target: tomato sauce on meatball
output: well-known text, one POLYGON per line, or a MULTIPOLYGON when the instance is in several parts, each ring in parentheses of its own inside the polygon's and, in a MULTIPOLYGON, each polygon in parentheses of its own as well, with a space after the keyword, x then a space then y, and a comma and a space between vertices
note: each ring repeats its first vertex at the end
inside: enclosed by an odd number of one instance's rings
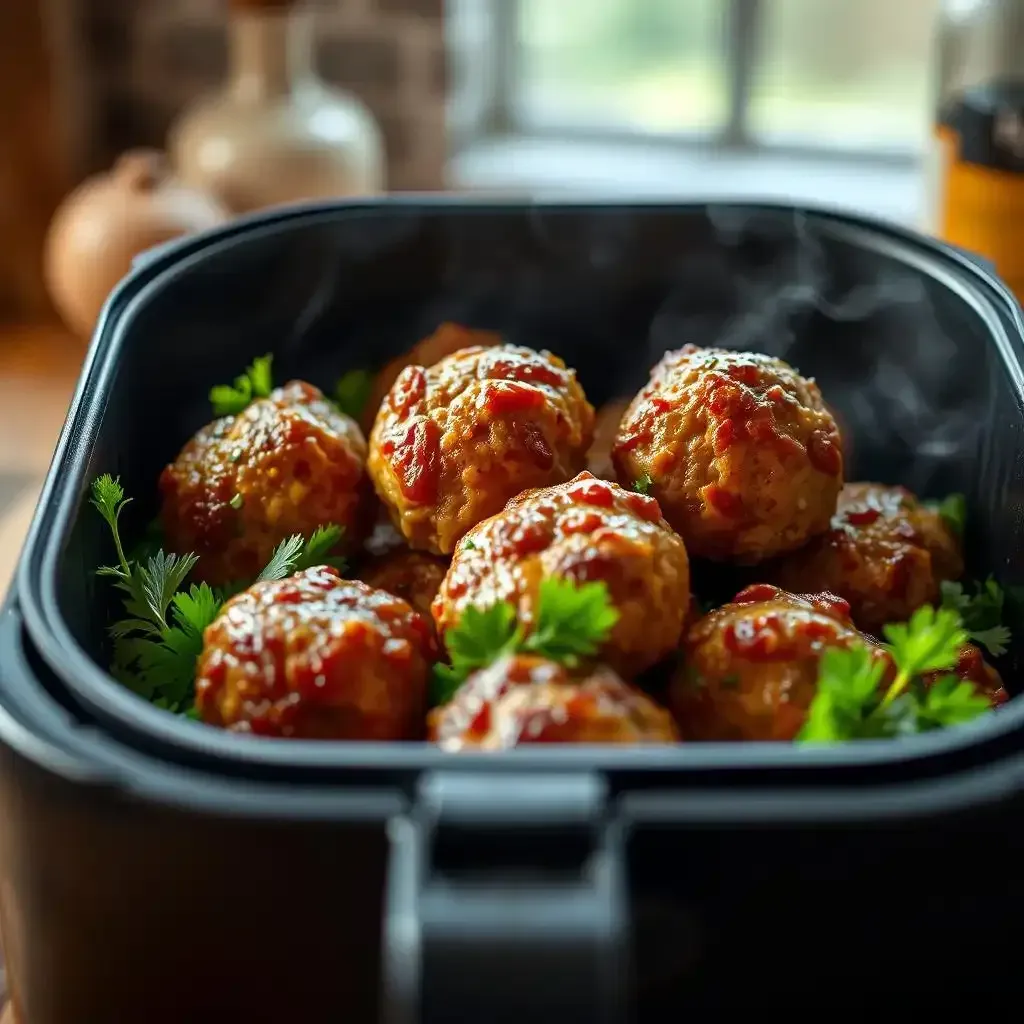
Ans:
POLYGON ((843 459, 838 429, 814 381, 804 378, 781 360, 761 354, 689 346, 666 354, 652 372, 649 383, 633 400, 622 421, 611 453, 619 481, 630 487, 636 480, 649 480, 649 492, 658 498, 668 521, 683 535, 692 556, 750 565, 797 548, 828 528, 843 479, 843 459))
POLYGON ((832 594, 792 594, 762 583, 741 590, 733 601, 705 615, 689 629, 682 648, 683 660, 670 685, 670 703, 683 739, 706 741, 791 741, 798 736, 817 690, 819 662, 828 648, 867 644, 892 672, 890 656, 853 626, 846 602, 832 594))
POLYGON ((369 468, 376 490, 411 547, 440 554, 451 553, 459 539, 480 521, 500 511, 507 501, 521 491, 564 481, 582 468, 592 436, 594 413, 572 371, 556 356, 517 345, 466 348, 427 368, 414 364, 401 372, 376 417, 370 440, 369 468))
POLYGON ((436 650, 430 623, 401 599, 363 583, 341 579, 335 569, 321 565, 283 580, 260 582, 229 600, 205 633, 203 650, 197 666, 196 706, 203 722, 238 732, 277 737, 346 740, 407 740, 422 737, 428 675, 436 650))
POLYGON ((854 622, 862 629, 880 636, 884 624, 907 621, 920 606, 939 602, 941 581, 959 578, 964 568, 959 541, 937 511, 923 505, 904 487, 869 483, 853 483, 843 486, 830 530, 812 540, 807 546, 781 560, 773 576, 785 589, 809 591, 827 590, 848 600, 854 622))
POLYGON ((363 532, 370 489, 365 471, 366 443, 357 423, 328 402, 316 387, 296 380, 255 401, 237 415, 220 418, 201 429, 164 470, 159 481, 162 527, 171 550, 198 554, 197 577, 214 585, 254 578, 268 562, 275 546, 293 533, 308 535, 318 526, 334 524, 343 528, 342 548, 355 544, 363 532))
POLYGON ((580 583, 604 581, 619 617, 600 656, 630 678, 671 653, 677 645, 689 607, 689 565, 685 544, 663 519, 657 501, 584 472, 568 483, 527 492, 511 500, 503 511, 475 527, 461 541, 433 605, 434 618, 441 633, 454 626, 467 606, 485 607, 505 599, 517 608, 519 620, 527 629, 534 619, 541 581, 546 578, 566 578, 580 583))
POLYGON ((414 344, 409 351, 391 361, 375 376, 372 390, 360 423, 369 433, 378 410, 400 374, 409 365, 430 366, 462 349, 473 347, 491 347, 502 343, 502 336, 495 332, 467 327, 456 323, 444 322, 432 334, 414 344))
POLYGON ((600 666, 575 679, 563 666, 538 657, 521 655, 506 657, 487 668, 476 672, 463 684, 449 703, 431 711, 428 724, 429 737, 444 749, 455 752, 469 749, 504 750, 535 743, 633 744, 673 743, 679 738, 670 714, 637 688, 627 684, 609 668, 600 666))

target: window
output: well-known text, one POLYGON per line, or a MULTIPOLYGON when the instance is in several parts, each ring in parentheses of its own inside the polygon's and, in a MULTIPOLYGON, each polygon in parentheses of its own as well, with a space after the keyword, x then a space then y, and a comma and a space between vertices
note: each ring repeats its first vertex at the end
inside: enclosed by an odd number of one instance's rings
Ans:
POLYGON ((937 0, 449 0, 457 92, 452 105, 457 144, 507 136, 640 140, 708 149, 841 154, 910 163, 922 144, 928 120, 928 72, 937 0))

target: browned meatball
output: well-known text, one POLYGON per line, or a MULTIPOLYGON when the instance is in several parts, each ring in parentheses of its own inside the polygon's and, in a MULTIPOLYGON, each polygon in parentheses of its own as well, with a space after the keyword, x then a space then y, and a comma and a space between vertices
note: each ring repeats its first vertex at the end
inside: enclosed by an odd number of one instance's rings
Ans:
POLYGON ((674 742, 679 739, 670 714, 638 689, 627 684, 609 668, 599 667, 581 678, 572 678, 563 666, 535 656, 508 656, 486 669, 474 673, 458 690, 451 702, 431 712, 428 721, 429 736, 443 748, 455 752, 468 749, 503 750, 531 743, 651 744, 674 742))
POLYGON ((690 628, 683 645, 684 660, 670 686, 670 702, 684 740, 717 741, 793 740, 801 729, 817 690, 819 662, 825 649, 867 643, 892 672, 888 654, 853 627, 846 602, 830 594, 794 595, 764 583, 744 589, 732 602, 707 614, 690 628))
POLYGON ((843 486, 830 530, 812 540, 806 547, 782 559, 772 575, 784 589, 807 591, 827 590, 848 600, 853 619, 860 628, 880 636, 885 623, 907 621, 918 607, 939 602, 941 581, 959 578, 964 568, 958 541, 938 512, 923 505, 903 487, 869 483, 854 483, 843 486))
POLYGON ((455 625, 466 606, 486 607, 504 599, 516 606, 520 622, 528 629, 533 621, 542 579, 563 578, 578 582, 603 581, 620 616, 601 655, 620 672, 632 677, 672 652, 678 643, 689 604, 689 566, 685 544, 663 519, 656 500, 583 473, 568 483, 521 494, 508 503, 503 512, 479 524, 460 542, 432 609, 441 633, 455 625))
POLYGON ((447 572, 449 561, 440 557, 406 549, 393 551, 379 558, 371 560, 359 575, 366 584, 401 598, 431 621, 431 605, 447 572))
POLYGON ((409 365, 430 366, 462 349, 473 347, 489 347, 503 343, 501 335, 495 332, 476 329, 445 321, 432 334, 416 343, 409 351, 389 362, 375 377, 372 390, 360 423, 367 432, 371 429, 377 412, 401 372, 409 365))
POLYGON ((668 353, 654 369, 648 384, 634 399, 622 420, 612 454, 618 478, 627 487, 641 481, 658 499, 669 522, 683 535, 691 555, 750 565, 798 547, 828 527, 842 482, 843 460, 838 430, 814 381, 803 378, 785 362, 762 354, 687 347, 668 353))
POLYGON ((280 581, 258 583, 231 599, 205 633, 203 651, 197 665, 196 706, 204 722, 236 731, 274 737, 351 740, 397 740, 418 738, 422 733, 429 666, 436 653, 430 624, 403 600, 359 582, 342 580, 334 569, 321 565, 280 581))
POLYGON ((621 420, 630 403, 630 399, 617 399, 605 404, 597 410, 595 421, 594 437, 587 458, 587 469, 599 478, 612 480, 616 479, 611 457, 611 450, 615 440, 621 420))
POLYGON ((592 434, 594 413, 573 373, 555 356, 514 345, 466 348, 429 368, 409 366, 400 374, 380 411, 371 432, 369 468, 375 487, 411 547, 443 554, 451 553, 459 539, 477 523, 501 510, 507 500, 525 489, 564 481, 582 468, 592 434))
POLYGON ((328 402, 317 388, 297 380, 250 404, 242 413, 218 419, 200 430, 163 472, 158 483, 162 497, 161 521, 170 549, 180 552, 192 551, 200 557, 196 575, 214 585, 254 578, 268 561, 276 545, 291 534, 309 535, 317 526, 333 524, 344 528, 342 549, 349 549, 362 535, 370 490, 365 470, 366 444, 358 425, 328 402))

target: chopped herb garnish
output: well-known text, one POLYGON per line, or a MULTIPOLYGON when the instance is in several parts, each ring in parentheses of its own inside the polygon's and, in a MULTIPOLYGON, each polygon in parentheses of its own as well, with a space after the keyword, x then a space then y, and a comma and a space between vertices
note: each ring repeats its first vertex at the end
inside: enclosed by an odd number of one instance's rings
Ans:
POLYGON ((346 568, 345 558, 330 555, 342 538, 344 531, 342 527, 336 525, 318 526, 307 540, 297 533, 287 538, 276 547, 270 560, 258 577, 260 581, 279 580, 316 565, 331 565, 342 573, 346 568))
POLYGON ((942 606, 958 612, 971 640, 983 647, 995 658, 1005 654, 1011 639, 1011 631, 1006 622, 1009 612, 1006 593, 993 578, 989 577, 985 583, 973 583, 973 593, 969 593, 961 583, 945 581, 941 584, 942 606))
POLYGON ((119 530, 119 516, 128 502, 119 481, 106 474, 93 481, 92 502, 110 527, 117 556, 117 565, 99 567, 99 575, 111 577, 122 594, 126 616, 112 625, 109 631, 114 643, 113 675, 139 694, 175 712, 184 712, 191 706, 196 660, 202 648, 202 633, 219 612, 221 599, 205 584, 191 584, 187 590, 180 589, 198 559, 194 554, 179 556, 159 550, 142 562, 129 561, 125 556, 119 530))
POLYGON ((926 687, 921 678, 925 675, 954 668, 967 636, 957 611, 947 608, 936 610, 927 605, 917 610, 908 623, 885 626, 886 645, 896 668, 896 676, 886 689, 880 688, 885 666, 866 644, 858 644, 846 649, 829 649, 824 653, 819 668, 818 690, 798 740, 809 742, 834 742, 855 739, 891 737, 935 729, 968 721, 987 711, 990 702, 971 685, 949 675, 926 687))
POLYGON ((344 374, 338 381, 335 387, 333 398, 339 409, 354 419, 359 420, 363 414, 373 389, 374 376, 370 371, 363 369, 354 369, 344 374))
POLYGON ((606 586, 601 582, 578 584, 566 579, 546 579, 541 582, 533 631, 526 633, 517 621, 516 609, 508 601, 500 601, 486 608, 467 607, 456 626, 446 633, 445 641, 451 665, 439 665, 435 667, 434 697, 436 704, 448 701, 470 674, 510 654, 527 653, 547 658, 573 668, 581 659, 595 655, 618 619, 618 613, 610 601, 606 586))
MULTIPOLYGON (((125 556, 119 529, 120 514, 131 499, 125 497, 120 481, 106 474, 93 481, 91 500, 111 530, 118 563, 97 569, 99 575, 114 578, 116 588, 122 592, 125 615, 108 629, 115 649, 111 673, 126 686, 163 709, 192 716, 195 667, 202 650, 204 632, 219 613, 226 597, 249 586, 252 580, 218 591, 204 583, 185 585, 185 581, 199 559, 194 554, 174 555, 158 549, 144 559, 135 560, 125 556)), ((319 527, 307 540, 297 534, 279 544, 259 580, 276 580, 316 564, 340 564, 330 553, 343 535, 340 526, 319 527)))
POLYGON ((237 493, 232 496, 229 503, 232 508, 236 510, 240 510, 244 504, 243 496, 239 493, 237 493))
POLYGON ((648 474, 644 473, 634 481, 632 490, 645 495, 649 494, 650 489, 654 482, 652 477, 648 474))
POLYGON ((213 387, 208 394, 215 416, 235 415, 241 412, 255 399, 268 397, 273 389, 272 371, 272 356, 268 354, 257 358, 246 369, 245 373, 236 378, 232 385, 221 385, 213 387))

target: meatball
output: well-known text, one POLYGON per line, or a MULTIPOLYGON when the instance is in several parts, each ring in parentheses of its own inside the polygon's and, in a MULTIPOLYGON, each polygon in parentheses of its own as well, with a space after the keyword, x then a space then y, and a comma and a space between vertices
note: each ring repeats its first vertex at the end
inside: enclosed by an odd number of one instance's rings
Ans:
POLYGON ((907 621, 918 607, 939 602, 941 581, 959 578, 964 569, 959 543, 938 512, 923 505, 905 488, 872 483, 854 483, 843 486, 830 530, 814 539, 804 548, 783 558, 772 576, 785 589, 807 591, 827 590, 849 601, 853 619, 860 628, 880 636, 885 623, 907 621))
POLYGON ((401 372, 409 365, 430 366, 462 349, 470 347, 489 347, 503 343, 501 335, 495 332, 466 327, 455 323, 444 322, 432 334, 416 343, 409 351, 389 362, 375 377, 372 390, 362 418, 362 427, 369 432, 379 408, 401 372))
POLYGON ((460 538, 477 523, 501 510, 506 501, 523 490, 566 481, 582 468, 592 436, 594 413, 573 373, 557 356, 516 346, 466 348, 429 368, 409 366, 399 376, 377 416, 370 438, 369 470, 378 493, 411 547, 440 554, 450 554, 460 538))
POLYGON ((422 733, 428 675, 436 651, 430 624, 401 599, 363 583, 341 579, 335 569, 321 565, 283 580, 260 582, 228 601, 215 621, 206 630, 196 678, 196 707, 204 723, 235 731, 275 737, 347 740, 397 740, 418 738, 422 733))
POLYGON ((628 487, 640 480, 659 501, 669 522, 683 535, 692 556, 751 565, 796 548, 828 528, 842 482, 843 460, 838 429, 813 380, 805 379, 783 361, 762 354, 699 348, 689 345, 665 355, 624 416, 611 454, 619 480, 628 487))
POLYGON ((170 549, 180 552, 192 551, 200 557, 196 575, 214 585, 254 578, 267 563, 276 545, 291 534, 309 535, 317 526, 333 524, 344 528, 342 548, 349 549, 362 535, 370 489, 365 471, 366 443, 358 425, 328 402, 316 387, 296 380, 249 405, 243 412, 216 420, 200 430, 161 475, 159 485, 162 498, 161 521, 170 549))
POLYGON ((438 591, 448 569, 448 561, 440 557, 405 549, 394 551, 369 562, 360 574, 363 581, 374 588, 385 591, 406 601, 415 609, 430 620, 432 602, 438 591))
POLYGON ((826 648, 868 643, 892 671, 889 655, 852 626, 847 603, 831 594, 799 595, 786 593, 773 586, 758 584, 741 591, 734 600, 703 617, 690 628, 683 645, 684 661, 670 684, 670 702, 684 740, 717 741, 793 740, 800 731, 817 690, 819 661, 826 648))
POLYGON ((615 474, 611 459, 611 450, 622 418, 629 404, 629 399, 617 399, 605 404, 597 410, 595 421, 594 438, 587 457, 587 469, 598 478, 614 480, 615 474))
POLYGON ((504 599, 516 606, 520 623, 528 630, 533 622, 541 581, 546 578, 566 578, 577 582, 604 581, 619 617, 600 656, 630 678, 649 667, 676 649, 690 603, 688 558, 683 540, 668 527, 654 498, 634 493, 584 472, 566 484, 526 492, 511 500, 502 512, 478 525, 460 542, 432 609, 441 634, 455 625, 466 606, 486 607, 504 599))
POLYGON ((431 712, 428 721, 429 736, 443 748, 455 752, 468 749, 505 750, 527 743, 653 744, 677 742, 678 736, 670 714, 638 689, 627 684, 609 668, 600 666, 580 678, 573 678, 563 666, 536 656, 509 656, 472 675, 458 690, 451 702, 431 712))

